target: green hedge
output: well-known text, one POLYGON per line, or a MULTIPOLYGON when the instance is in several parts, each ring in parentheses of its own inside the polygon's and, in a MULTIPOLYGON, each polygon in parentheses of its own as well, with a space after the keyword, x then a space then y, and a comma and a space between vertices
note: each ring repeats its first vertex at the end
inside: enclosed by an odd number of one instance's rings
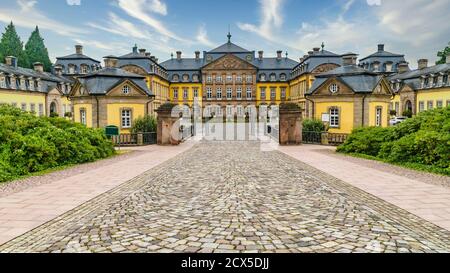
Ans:
POLYGON ((321 133, 327 131, 327 129, 323 122, 319 120, 311 119, 305 119, 303 122, 303 131, 306 132, 316 132, 321 133))
POLYGON ((344 144, 338 147, 338 152, 360 154, 373 156, 384 161, 398 164, 407 163, 419 164, 433 167, 438 172, 443 174, 450 175, 450 107, 424 112, 394 127, 384 128, 372 127, 355 129, 344 144))
POLYGON ((99 129, 89 129, 82 125, 60 118, 37 117, 29 113, 24 112, 19 109, 5 105, 0 105, 0 182, 7 181, 22 176, 56 167, 95 161, 97 159, 109 157, 115 153, 113 145, 105 136, 103 130, 99 129))

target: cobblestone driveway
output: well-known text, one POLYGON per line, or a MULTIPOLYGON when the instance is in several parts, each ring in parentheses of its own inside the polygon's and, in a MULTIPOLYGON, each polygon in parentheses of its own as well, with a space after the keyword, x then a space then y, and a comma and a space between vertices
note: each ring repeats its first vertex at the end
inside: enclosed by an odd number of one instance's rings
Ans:
POLYGON ((360 190, 318 171, 279 152, 261 152, 257 143, 201 143, 185 153, 125 184, 0 247, 2 252, 448 252, 450 248, 448 232, 360 190))

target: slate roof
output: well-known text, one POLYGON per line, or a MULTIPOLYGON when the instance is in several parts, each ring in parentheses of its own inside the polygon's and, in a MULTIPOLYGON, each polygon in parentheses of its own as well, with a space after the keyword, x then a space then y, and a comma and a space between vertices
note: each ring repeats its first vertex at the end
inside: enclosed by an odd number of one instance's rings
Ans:
POLYGON ((249 51, 231 42, 228 42, 208 52, 209 53, 251 53, 251 51, 249 51))
POLYGON ((61 57, 57 57, 57 60, 89 60, 98 64, 100 64, 100 61, 94 59, 83 54, 75 54, 77 53, 61 57))
POLYGON ((371 93, 379 82, 383 77, 383 76, 371 72, 355 65, 345 66, 337 68, 328 72, 317 75, 315 80, 312 86, 307 92, 307 94, 312 94, 323 84, 328 80, 335 77, 350 87, 354 92, 359 93, 371 93))
MULTIPOLYGON (((74 82, 72 79, 61 76, 56 75, 46 72, 41 73, 31 69, 19 67, 9 66, 5 64, 0 63, 0 72, 2 72, 6 75, 15 75, 16 77, 21 76, 28 78, 30 77, 34 79, 41 79, 41 91, 34 91, 37 92, 42 92, 46 93, 53 89, 57 87, 57 84, 62 83, 69 84, 73 84, 74 82)), ((20 87, 16 87, 15 90, 21 90, 20 87)), ((7 88, 11 88, 8 85, 7 88)))
POLYGON ((450 64, 442 64, 438 65, 432 66, 422 69, 420 69, 414 70, 400 74, 396 74, 390 77, 389 80, 401 80, 408 79, 419 78, 426 75, 432 74, 436 74, 442 72, 442 73, 449 72, 450 70, 450 64))
POLYGON ((82 77, 78 78, 79 82, 87 89, 90 94, 99 95, 103 95, 122 82, 128 80, 132 82, 138 86, 143 90, 150 96, 154 94, 149 90, 145 81, 145 77, 137 74, 131 73, 121 69, 117 68, 105 68, 98 71, 94 72, 82 77))
POLYGON ((343 65, 342 56, 332 52, 325 50, 320 50, 318 51, 313 51, 312 54, 307 56, 302 62, 298 63, 297 64, 293 69, 295 69, 301 66, 305 67, 303 71, 299 74, 307 73, 311 72, 319 66, 325 64, 335 64, 341 66, 343 65))
POLYGON ((186 70, 200 70, 204 65, 204 61, 202 58, 198 59, 192 58, 183 58, 179 60, 177 59, 170 59, 160 64, 163 67, 167 70, 177 70, 181 71, 186 70))
POLYGON ((251 63, 260 69, 267 70, 276 70, 280 69, 284 70, 287 69, 292 70, 299 63, 291 59, 284 57, 280 59, 276 58, 263 58, 262 60, 256 59, 251 63))

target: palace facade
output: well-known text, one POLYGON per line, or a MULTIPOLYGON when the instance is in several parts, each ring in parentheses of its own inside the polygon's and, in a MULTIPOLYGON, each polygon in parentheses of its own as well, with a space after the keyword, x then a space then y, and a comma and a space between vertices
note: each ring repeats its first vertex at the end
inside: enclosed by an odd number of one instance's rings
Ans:
POLYGON ((448 77, 450 70, 450 56, 445 64, 429 67, 426 60, 419 60, 419 69, 411 71, 403 55, 386 51, 384 45, 380 44, 376 52, 357 61, 357 54, 350 53, 340 54, 325 50, 325 45, 313 49, 297 61, 289 58, 288 54, 278 50, 273 57, 266 57, 263 51, 251 51, 234 44, 229 33, 225 44, 209 51, 195 51, 195 58, 184 58, 180 50, 168 60, 161 62, 145 49, 139 49, 136 44, 128 54, 121 56, 105 56, 105 69, 99 61, 83 54, 83 46, 75 45, 75 53, 64 57, 58 57, 51 74, 43 72, 41 64, 36 63, 34 70, 17 67, 17 58, 8 56, 5 64, 0 65, 0 103, 8 103, 40 115, 56 115, 69 117, 90 127, 118 126, 124 133, 128 132, 136 118, 154 113, 165 101, 191 107, 197 100, 207 113, 213 111, 217 115, 243 115, 246 106, 266 107, 286 102, 296 103, 302 108, 304 118, 320 119, 327 124, 331 132, 348 133, 359 126, 388 126, 390 117, 412 114, 438 107, 444 107, 450 105, 450 89, 448 77))

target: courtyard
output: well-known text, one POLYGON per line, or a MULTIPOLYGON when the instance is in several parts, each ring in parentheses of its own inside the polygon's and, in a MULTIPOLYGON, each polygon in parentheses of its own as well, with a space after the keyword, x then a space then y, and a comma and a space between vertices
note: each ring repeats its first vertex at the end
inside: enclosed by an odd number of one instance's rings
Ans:
MULTIPOLYGON (((60 214, 41 219, 32 226, 28 226, 0 247, 0 252, 189 252, 195 253, 324 252, 449 252, 450 246, 448 219, 448 179, 443 177, 440 182, 434 177, 412 177, 411 173, 404 174, 393 169, 384 170, 377 166, 361 166, 361 172, 357 169, 336 171, 340 164, 357 164, 341 157, 336 159, 328 147, 316 152, 316 146, 284 147, 271 151, 262 150, 259 142, 201 142, 183 144, 179 147, 162 148, 147 155, 148 163, 143 162, 145 154, 116 163, 111 169, 130 175, 116 176, 116 182, 95 190, 93 194, 77 194, 76 184, 71 186, 71 203, 65 205, 60 214), (408 189, 420 188, 440 215, 433 217, 416 209, 430 209, 421 196, 413 196, 407 200, 398 198, 400 189, 385 182, 395 178, 408 189), (353 183, 347 176, 367 176, 366 181, 372 181, 363 170, 368 170, 376 178, 371 185, 353 183), (330 164, 320 168, 324 156, 330 164), (396 190, 395 198, 385 193, 396 190), (166 158, 153 161, 158 156, 166 158)), ((27 201, 39 195, 39 187, 52 187, 52 183, 22 190, 0 198, 0 229, 20 221, 8 221, 6 217, 8 207, 28 190, 27 201)), ((74 176, 71 183, 97 183, 93 180, 74 176)), ((28 207, 22 202, 15 213, 31 208, 39 209, 35 202, 28 207)), ((53 204, 51 200, 44 209, 49 210, 53 204)), ((64 190, 65 185, 61 182, 57 189, 64 190)), ((103 169, 104 177, 107 181, 108 173, 103 169)))

